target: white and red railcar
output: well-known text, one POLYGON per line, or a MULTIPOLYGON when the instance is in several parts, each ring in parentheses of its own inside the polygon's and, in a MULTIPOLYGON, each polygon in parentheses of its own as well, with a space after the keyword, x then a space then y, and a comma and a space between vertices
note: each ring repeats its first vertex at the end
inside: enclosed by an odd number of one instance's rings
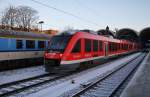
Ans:
POLYGON ((97 61, 102 61, 99 59, 106 59, 110 57, 118 56, 118 55, 130 53, 138 50, 139 48, 138 44, 128 41, 124 40, 114 39, 98 35, 80 31, 76 31, 76 33, 71 35, 69 34, 64 35, 66 34, 57 35, 53 37, 52 38, 50 42, 49 47, 45 53, 44 58, 45 56, 45 67, 46 71, 50 72, 52 70, 59 69, 57 68, 69 69, 71 69, 69 70, 78 68, 83 64, 88 62, 89 63, 93 63, 97 61))

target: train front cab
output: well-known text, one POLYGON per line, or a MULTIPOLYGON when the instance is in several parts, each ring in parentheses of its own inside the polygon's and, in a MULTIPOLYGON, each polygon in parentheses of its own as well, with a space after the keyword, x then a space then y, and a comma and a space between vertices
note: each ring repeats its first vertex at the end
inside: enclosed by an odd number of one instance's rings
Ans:
POLYGON ((52 37, 52 38, 49 44, 48 48, 45 52, 44 57, 44 61, 45 71, 49 72, 50 71, 54 69, 57 69, 57 67, 60 67, 60 63, 64 53, 66 47, 68 43, 72 36, 70 35, 58 35, 60 36, 56 36, 52 37))
MULTIPOLYGON (((93 62, 93 60, 97 60, 105 56, 104 40, 99 40, 99 36, 96 37, 98 38, 94 38, 95 35, 92 35, 93 36, 92 39, 90 34, 86 33, 81 33, 79 32, 72 36, 71 38, 66 45, 66 47, 62 53, 53 51, 49 49, 45 54, 45 65, 46 71, 50 71, 52 69, 50 68, 55 68, 59 67, 67 69, 77 69, 81 64, 85 64, 88 65, 88 64, 93 62), (57 66, 56 64, 57 62, 57 66)), ((57 43, 54 44, 57 45, 57 43)))

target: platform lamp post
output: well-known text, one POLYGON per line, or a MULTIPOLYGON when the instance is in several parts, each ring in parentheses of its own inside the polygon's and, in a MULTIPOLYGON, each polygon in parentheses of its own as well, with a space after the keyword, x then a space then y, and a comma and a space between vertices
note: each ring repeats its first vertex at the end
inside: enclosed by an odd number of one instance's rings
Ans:
POLYGON ((44 21, 39 21, 39 23, 41 26, 41 33, 42 31, 42 23, 43 25, 44 21))

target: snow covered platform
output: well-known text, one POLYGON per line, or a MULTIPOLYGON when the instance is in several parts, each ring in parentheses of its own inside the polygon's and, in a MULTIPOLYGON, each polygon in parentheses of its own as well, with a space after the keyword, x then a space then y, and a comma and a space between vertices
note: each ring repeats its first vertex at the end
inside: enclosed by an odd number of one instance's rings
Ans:
POLYGON ((44 67, 42 66, 37 66, 35 67, 26 68, 22 69, 10 70, 8 71, 0 72, 0 85, 3 84, 15 81, 20 80, 27 78, 33 77, 36 76, 41 75, 45 73, 44 67))
POLYGON ((125 89, 121 95, 121 97, 150 97, 150 51, 149 53, 144 60, 139 68, 135 74, 135 75, 131 80, 128 85, 125 89))
POLYGON ((119 65, 119 68, 122 64, 123 65, 127 62, 128 62, 137 56, 141 54, 142 53, 137 53, 130 55, 126 57, 115 60, 112 62, 106 63, 105 65, 101 65, 79 73, 74 76, 69 80, 68 80, 61 82, 58 84, 50 86, 40 91, 27 95, 25 96, 28 97, 59 97, 65 95, 67 92, 72 91, 77 88, 81 87, 81 85, 85 85, 84 84, 92 82, 95 78, 102 76, 106 73, 109 72, 114 69, 118 67, 119 65), (74 81, 72 84, 73 79, 74 81))

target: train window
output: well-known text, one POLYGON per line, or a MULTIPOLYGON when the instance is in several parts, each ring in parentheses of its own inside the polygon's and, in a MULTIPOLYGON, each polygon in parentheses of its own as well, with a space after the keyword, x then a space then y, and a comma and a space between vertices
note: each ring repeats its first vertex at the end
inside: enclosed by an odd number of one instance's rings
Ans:
POLYGON ((125 44, 122 44, 122 50, 125 50, 123 49, 124 45, 125 44))
POLYGON ((109 47, 109 51, 111 51, 112 45, 112 43, 110 41, 109 47))
POLYGON ((117 50, 116 43, 114 43, 114 51, 116 51, 117 50))
POLYGON ((22 49, 23 48, 23 44, 22 40, 16 40, 16 48, 18 49, 22 49))
POLYGON ((126 44, 124 44, 124 50, 126 50, 126 44))
POLYGON ((118 46, 118 43, 116 43, 116 48, 117 52, 119 48, 118 46))
POLYGON ((74 47, 72 51, 74 53, 80 52, 81 48, 81 40, 82 39, 78 40, 74 47))
POLYGON ((91 52, 91 40, 87 39, 85 39, 85 52, 91 52))
POLYGON ((115 51, 116 47, 115 49, 115 43, 112 43, 112 51, 115 51))
POLYGON ((118 42, 117 45, 117 50, 120 50, 120 46, 118 42))
POLYGON ((118 44, 118 48, 120 51, 120 44, 118 44))
POLYGON ((130 45, 130 49, 132 49, 132 45, 130 45))
POLYGON ((98 51, 98 42, 99 41, 95 40, 93 42, 93 49, 94 51, 98 51))
POLYGON ((114 51, 114 43, 110 42, 109 49, 109 51, 114 51))
POLYGON ((45 41, 38 41, 38 48, 45 48, 45 41))
POLYGON ((30 49, 35 48, 35 41, 33 40, 26 40, 26 48, 30 49))
POLYGON ((119 50, 118 43, 116 43, 116 50, 118 51, 119 50))
POLYGON ((128 45, 126 43, 125 45, 125 50, 129 49, 128 48, 128 45))
POLYGON ((110 42, 109 49, 109 51, 113 51, 111 52, 116 51, 117 51, 118 47, 117 49, 117 43, 110 42))
POLYGON ((49 45, 48 50, 52 51, 63 52, 64 52, 67 45, 72 37, 71 35, 61 35, 57 36, 53 36, 51 40, 50 41, 49 45))
POLYGON ((117 48, 117 43, 113 43, 115 44, 115 51, 117 51, 118 47, 117 48))
POLYGON ((115 47, 114 48, 114 43, 112 43, 111 50, 112 51, 114 51, 115 47))
POLYGON ((114 52, 116 50, 115 43, 113 43, 113 48, 112 48, 114 52))
POLYGON ((122 48, 124 51, 124 44, 122 44, 122 48))
POLYGON ((100 51, 103 51, 103 46, 102 41, 99 41, 100 51))
POLYGON ((120 44, 120 50, 122 50, 122 44, 120 44))

